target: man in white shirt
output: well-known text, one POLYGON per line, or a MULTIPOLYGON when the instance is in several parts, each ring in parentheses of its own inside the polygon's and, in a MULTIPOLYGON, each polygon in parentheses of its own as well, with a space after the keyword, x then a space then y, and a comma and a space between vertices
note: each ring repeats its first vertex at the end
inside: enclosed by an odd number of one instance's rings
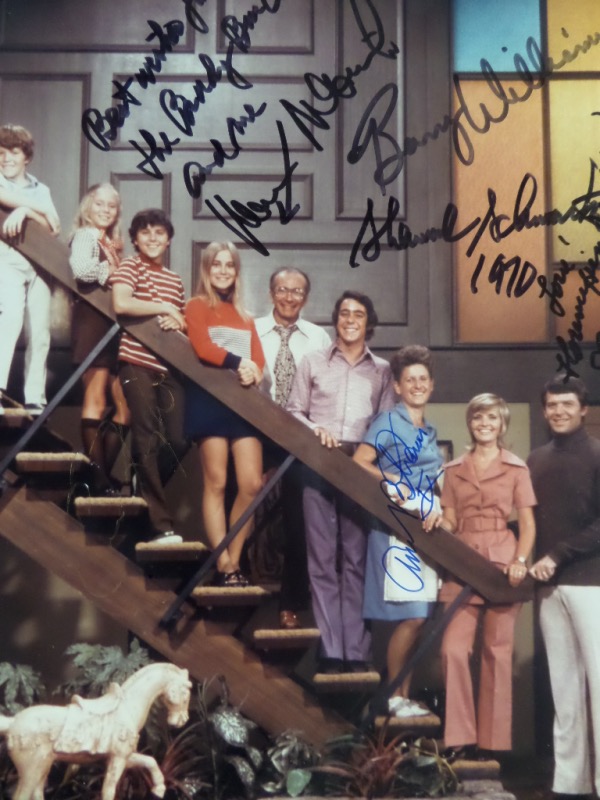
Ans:
MULTIPOLYGON (((307 353, 324 349, 331 344, 331 339, 324 329, 300 317, 300 312, 307 302, 310 290, 310 281, 307 275, 298 268, 282 267, 274 272, 270 279, 270 293, 274 308, 271 313, 254 321, 260 338, 268 368, 269 390, 274 401, 285 408, 296 367, 307 353)), ((302 504, 303 477, 300 463, 295 462, 284 475, 282 487, 282 505, 284 540, 282 582, 280 598, 280 626, 286 629, 299 628, 299 621, 296 612, 308 606, 309 590, 302 504)), ((281 452, 277 453, 274 446, 272 453, 267 450, 266 461, 281 461, 281 452)))

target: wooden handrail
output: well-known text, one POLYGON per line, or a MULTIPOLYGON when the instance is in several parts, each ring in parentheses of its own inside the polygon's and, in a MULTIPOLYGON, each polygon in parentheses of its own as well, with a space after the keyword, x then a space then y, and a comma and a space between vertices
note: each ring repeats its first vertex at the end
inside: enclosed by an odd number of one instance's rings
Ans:
MULTIPOLYGON (((308 428, 254 387, 248 388, 241 387, 236 375, 227 370, 206 366, 200 363, 187 338, 181 333, 163 332, 155 319, 119 318, 120 323, 158 356, 188 378, 204 388, 246 419, 257 428, 387 525, 405 542, 408 535, 417 550, 430 557, 489 601, 495 603, 513 603, 532 599, 533 581, 529 578, 518 588, 511 588, 502 572, 474 550, 466 546, 441 527, 428 534, 424 533, 418 520, 408 515, 399 515, 390 511, 390 503, 384 495, 378 482, 339 450, 326 451, 308 428)), ((20 240, 9 242, 63 286, 79 294, 68 263, 69 249, 36 223, 28 220, 20 240)), ((107 293, 99 289, 83 295, 86 300, 111 319, 116 319, 107 293)), ((7 213, 0 209, 0 230, 7 213)))

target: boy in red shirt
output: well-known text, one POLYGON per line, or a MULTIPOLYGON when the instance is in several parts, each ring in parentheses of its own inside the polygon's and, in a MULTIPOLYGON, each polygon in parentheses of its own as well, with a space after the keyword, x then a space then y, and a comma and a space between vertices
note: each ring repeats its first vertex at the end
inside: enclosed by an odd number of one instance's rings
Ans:
MULTIPOLYGON (((176 468, 187 446, 183 436, 183 414, 184 402, 182 386, 165 364, 125 330, 121 336, 119 351, 119 376, 131 415, 132 448, 142 495, 147 502, 154 541, 169 544, 181 543, 182 537, 174 532, 173 518, 168 509, 163 487, 176 468)), ((165 267, 163 261, 174 233, 172 222, 161 209, 147 209, 134 215, 129 231, 137 255, 123 260, 111 278, 114 311, 118 314, 143 317, 155 316, 163 331, 185 331, 183 284, 178 275, 165 267)))

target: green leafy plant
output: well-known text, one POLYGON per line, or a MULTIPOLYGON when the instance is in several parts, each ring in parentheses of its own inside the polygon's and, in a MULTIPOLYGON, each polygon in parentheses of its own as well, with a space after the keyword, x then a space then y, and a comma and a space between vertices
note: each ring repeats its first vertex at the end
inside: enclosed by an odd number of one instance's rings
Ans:
POLYGON ((0 705, 0 712, 9 715, 13 715, 44 698, 46 694, 46 688, 39 673, 34 670, 29 666, 19 664, 15 665, 3 661, 0 665, 0 689, 2 693, 2 701, 0 705))
MULTIPOLYGON (((398 736, 390 738, 387 725, 373 735, 358 733, 333 739, 320 751, 304 741, 298 732, 288 731, 271 740, 231 702, 224 676, 219 676, 195 686, 190 705, 190 721, 177 733, 168 726, 164 709, 158 703, 154 706, 140 738, 139 751, 153 755, 163 772, 169 800, 246 800, 279 794, 295 797, 308 793, 324 796, 379 797, 439 797, 453 792, 457 785, 456 776, 430 740, 407 741, 398 736)), ((137 670, 151 662, 148 652, 134 639, 127 654, 117 647, 81 644, 74 645, 65 652, 74 660, 74 676, 60 688, 68 696, 76 692, 90 698, 102 694, 113 681, 121 683, 137 670)), ((48 800, 92 800, 100 797, 105 765, 96 763, 89 765, 55 765, 48 782, 48 800)), ((40 676, 28 667, 3 663, 0 667, 0 698, 7 713, 16 713, 24 707, 40 700, 46 692, 40 676)), ((144 770, 130 769, 122 777, 117 790, 117 800, 151 800, 150 778, 144 770)), ((0 797, 15 784, 15 774, 3 739, 0 743, 0 797)))
POLYGON ((303 740, 298 732, 292 731, 286 731, 279 735, 272 746, 266 752, 264 773, 260 782, 261 789, 269 794, 285 792, 291 797, 299 797, 308 786, 312 778, 311 768, 319 762, 319 754, 317 750, 303 740))
POLYGON ((240 789, 246 797, 255 797, 258 772, 263 762, 263 750, 254 739, 260 736, 257 726, 229 703, 229 692, 223 676, 218 676, 219 698, 216 708, 212 711, 207 699, 212 680, 202 684, 199 694, 199 721, 204 727, 211 765, 211 794, 206 795, 217 799, 228 797, 239 797, 240 789))
POLYGON ((375 735, 351 734, 333 740, 326 745, 320 763, 312 769, 314 778, 310 789, 321 794, 371 798, 382 797, 430 797, 443 796, 456 790, 457 779, 450 765, 441 757, 432 741, 421 739, 411 742, 404 740, 402 736, 388 738, 388 728, 385 724, 375 735))
POLYGON ((146 649, 142 647, 137 639, 133 639, 131 643, 129 653, 125 654, 119 646, 92 645, 83 643, 72 645, 65 651, 66 655, 73 657, 75 673, 70 679, 59 687, 59 691, 69 696, 75 693, 81 694, 87 697, 96 697, 104 693, 112 682, 122 683, 139 669, 153 662, 146 649))

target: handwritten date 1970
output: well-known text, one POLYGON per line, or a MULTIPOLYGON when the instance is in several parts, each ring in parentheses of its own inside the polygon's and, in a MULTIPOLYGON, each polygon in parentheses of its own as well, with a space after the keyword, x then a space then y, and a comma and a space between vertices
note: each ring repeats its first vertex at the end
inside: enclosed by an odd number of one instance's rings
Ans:
MULTIPOLYGON (((589 185, 586 193, 574 200, 565 212, 554 209, 543 214, 533 214, 532 210, 538 191, 537 179, 529 173, 524 176, 517 190, 512 213, 508 215, 498 210, 496 193, 490 188, 487 192, 487 209, 467 223, 461 230, 457 230, 458 208, 454 203, 448 203, 445 209, 441 227, 429 229, 417 235, 413 234, 408 225, 399 219, 400 205, 396 197, 389 197, 386 219, 379 227, 375 218, 373 199, 368 199, 366 213, 351 251, 349 262, 352 267, 359 267, 358 254, 367 262, 374 262, 379 258, 383 244, 392 249, 401 251, 441 239, 449 243, 457 242, 466 237, 471 236, 466 252, 467 257, 472 257, 486 231, 494 243, 500 243, 513 233, 539 226, 562 224, 570 220, 580 223, 596 221, 598 212, 600 192, 595 189, 593 180, 599 168, 592 162, 589 185)), ((533 264, 516 256, 508 257, 503 252, 494 259, 487 273, 489 282, 494 284, 496 293, 506 292, 508 296, 522 297, 536 282, 543 294, 550 294, 554 306, 556 302, 557 285, 538 272, 533 264)), ((472 274, 471 289, 475 294, 485 266, 485 256, 481 254, 472 274)))

